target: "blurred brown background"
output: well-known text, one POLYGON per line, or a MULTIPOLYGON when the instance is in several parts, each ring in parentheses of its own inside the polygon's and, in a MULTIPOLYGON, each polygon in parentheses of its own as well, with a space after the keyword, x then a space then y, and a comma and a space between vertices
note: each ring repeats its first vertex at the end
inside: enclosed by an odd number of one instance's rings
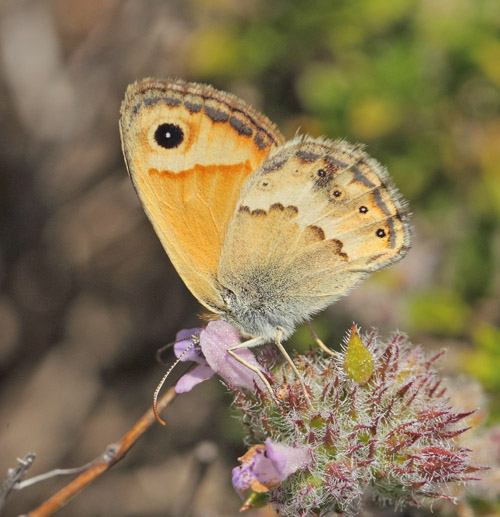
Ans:
MULTIPOLYGON (((495 420, 500 382, 500 6, 496 0, 402 0, 302 1, 174 0, 121 1, 115 0, 4 0, 0 5, 0 188, 1 201, 0 304, 0 473, 15 465, 16 458, 32 451, 38 455, 30 474, 85 464, 125 432, 150 404, 152 393, 165 368, 154 361, 155 349, 174 339, 177 330, 197 326, 198 305, 177 276, 142 211, 123 165, 118 130, 119 107, 127 84, 147 76, 176 76, 212 84, 241 96, 271 116, 289 139, 300 126, 303 132, 368 143, 368 151, 386 164, 414 212, 415 237, 412 251, 401 263, 379 274, 317 318, 316 331, 332 346, 337 347, 353 319, 365 329, 375 325, 385 337, 396 327, 408 332, 412 340, 430 347, 450 346, 446 372, 464 372, 479 379, 491 395, 495 420)), ((120 464, 58 513, 68 516, 236 515, 239 502, 230 485, 230 472, 243 448, 240 428, 229 412, 230 398, 214 379, 179 399, 163 414, 168 427, 155 426, 120 464)), ((13 515, 30 510, 65 482, 59 478, 12 495, 4 514, 13 515)), ((306 331, 300 328, 291 345, 304 348, 311 341, 306 331)))

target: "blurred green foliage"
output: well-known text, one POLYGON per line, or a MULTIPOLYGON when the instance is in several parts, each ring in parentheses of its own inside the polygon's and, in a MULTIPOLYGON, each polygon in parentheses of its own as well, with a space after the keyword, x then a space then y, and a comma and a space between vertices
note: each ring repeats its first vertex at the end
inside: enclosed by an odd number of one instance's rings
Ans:
MULTIPOLYGON (((485 323, 480 323, 473 332, 474 341, 476 345, 476 349, 472 352, 465 354, 464 362, 467 366, 467 371, 479 379, 485 388, 496 392, 500 391, 500 329, 485 323)), ((500 407, 500 400, 495 404, 500 407)))
POLYGON ((460 335, 467 327, 469 315, 469 308, 456 292, 445 290, 429 290, 424 293, 414 296, 410 301, 410 313, 416 330, 420 330, 442 336, 451 336, 460 335))
POLYGON ((299 126, 303 132, 367 143, 370 152, 387 165, 397 185, 411 203, 419 238, 430 244, 422 261, 438 260, 431 279, 408 291, 408 317, 410 331, 463 340, 479 347, 475 361, 468 366, 491 386, 500 387, 499 342, 476 329, 483 322, 498 339, 500 320, 500 2, 496 0, 319 0, 312 2, 297 0, 234 2, 227 0, 191 0, 192 11, 202 20, 186 51, 186 68, 191 79, 210 82, 224 89, 248 83, 258 92, 263 109, 290 138, 299 126))

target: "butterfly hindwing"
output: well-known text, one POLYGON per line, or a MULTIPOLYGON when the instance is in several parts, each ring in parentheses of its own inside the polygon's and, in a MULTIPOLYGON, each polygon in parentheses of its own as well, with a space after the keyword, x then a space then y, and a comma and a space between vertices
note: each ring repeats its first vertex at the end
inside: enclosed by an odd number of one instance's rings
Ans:
POLYGON ((239 296, 242 291, 245 297, 266 298, 282 305, 290 321, 300 321, 345 294, 368 274, 401 258, 409 248, 409 227, 406 207, 382 166, 360 148, 343 142, 299 137, 285 145, 264 161, 256 172, 246 180, 229 225, 220 260, 218 275, 220 281, 239 296))

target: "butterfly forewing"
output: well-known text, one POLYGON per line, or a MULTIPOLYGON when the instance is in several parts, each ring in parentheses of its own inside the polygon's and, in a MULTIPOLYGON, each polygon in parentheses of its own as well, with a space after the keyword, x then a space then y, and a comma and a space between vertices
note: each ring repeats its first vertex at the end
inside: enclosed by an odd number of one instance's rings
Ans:
POLYGON ((221 249, 228 223, 233 212, 245 178, 253 172, 271 151, 284 143, 284 139, 274 125, 265 117, 234 96, 216 90, 209 86, 175 80, 147 79, 129 86, 123 103, 120 124, 123 150, 130 175, 145 210, 170 258, 189 289, 201 302, 211 308, 219 302, 216 274, 221 249))

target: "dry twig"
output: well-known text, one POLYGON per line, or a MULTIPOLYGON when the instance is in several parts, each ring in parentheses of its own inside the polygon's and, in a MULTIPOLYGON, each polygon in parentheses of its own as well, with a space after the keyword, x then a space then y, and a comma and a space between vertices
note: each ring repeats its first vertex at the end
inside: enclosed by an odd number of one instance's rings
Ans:
MULTIPOLYGON (((149 409, 123 437, 122 439, 115 443, 108 446, 106 450, 101 456, 91 463, 87 470, 35 509, 28 513, 26 517, 43 517, 50 516, 66 504, 69 500, 75 496, 102 474, 123 458, 129 450, 143 434, 156 420, 152 409, 149 409)), ((173 386, 160 399, 157 404, 157 408, 159 412, 166 408, 175 397, 176 394, 173 386)))
POLYGON ((9 469, 6 480, 5 480, 0 488, 0 510, 11 492, 15 490, 34 461, 36 455, 33 453, 28 453, 23 459, 18 458, 18 464, 15 468, 9 469))

